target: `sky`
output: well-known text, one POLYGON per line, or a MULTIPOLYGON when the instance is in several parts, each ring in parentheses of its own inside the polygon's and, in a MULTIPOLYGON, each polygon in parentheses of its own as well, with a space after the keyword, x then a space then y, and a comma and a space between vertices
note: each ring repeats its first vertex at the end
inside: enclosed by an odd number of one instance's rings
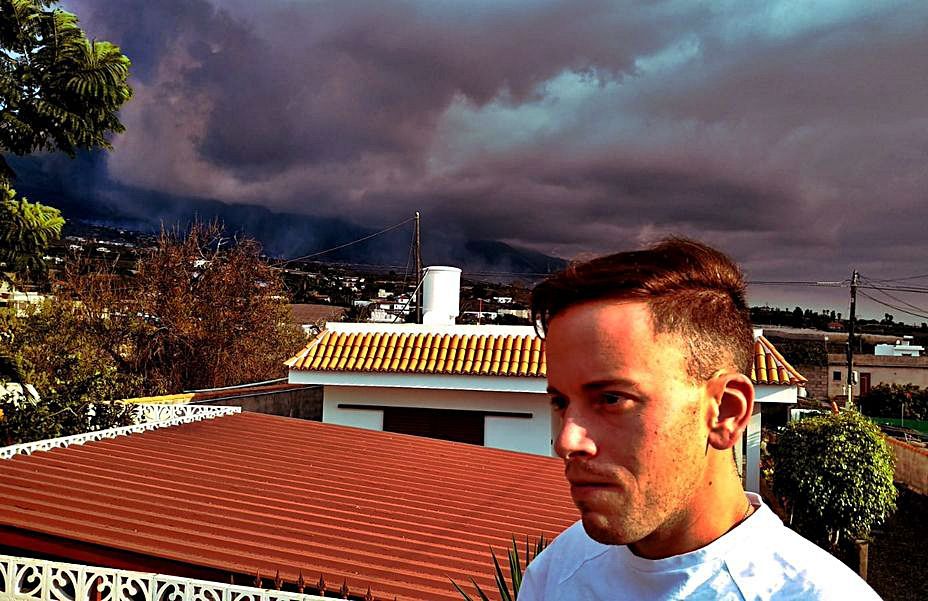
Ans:
MULTIPOLYGON (((276 211, 345 218, 372 229, 394 224, 420 209, 433 227, 453 229, 475 238, 493 239, 569 259, 640 247, 668 235, 690 236, 720 247, 741 262, 750 281, 842 281, 856 268, 870 281, 928 274, 928 3, 871 0, 567 1, 203 0, 66 0, 62 6, 78 14, 88 35, 117 43, 132 60, 133 99, 121 112, 127 132, 117 137, 105 163, 106 177, 132 189, 263 206, 276 211)), ((749 290, 753 303, 847 309, 847 289, 756 285, 749 290)), ((870 289, 871 295, 928 317, 928 296, 895 292, 908 306, 870 289)), ((895 313, 897 321, 928 321, 861 299, 865 314, 895 313)), ((908 285, 928 287, 927 279, 903 280, 908 285)))

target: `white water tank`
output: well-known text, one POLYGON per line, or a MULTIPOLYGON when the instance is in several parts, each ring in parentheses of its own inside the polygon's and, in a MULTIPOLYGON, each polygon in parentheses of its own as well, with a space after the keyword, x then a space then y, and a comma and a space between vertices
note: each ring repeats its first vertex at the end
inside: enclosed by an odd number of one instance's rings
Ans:
POLYGON ((424 269, 423 280, 423 324, 434 325, 455 325, 455 319, 459 314, 459 305, 461 269, 447 266, 429 266, 424 269))

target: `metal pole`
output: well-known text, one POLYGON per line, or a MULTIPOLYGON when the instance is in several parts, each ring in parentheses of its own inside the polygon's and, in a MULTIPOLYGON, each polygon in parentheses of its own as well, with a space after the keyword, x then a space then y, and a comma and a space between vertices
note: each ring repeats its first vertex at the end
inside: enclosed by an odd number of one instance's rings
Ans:
POLYGON ((415 213, 415 231, 414 236, 415 258, 415 268, 417 289, 416 293, 416 323, 422 323, 422 292, 419 286, 421 282, 422 276, 421 249, 420 230, 420 214, 417 210, 415 213))
POLYGON ((856 322, 856 306, 857 288, 859 284, 859 272, 855 269, 852 274, 851 285, 850 310, 849 329, 847 348, 847 398, 845 407, 848 408, 852 407, 853 390, 853 369, 854 349, 856 322))

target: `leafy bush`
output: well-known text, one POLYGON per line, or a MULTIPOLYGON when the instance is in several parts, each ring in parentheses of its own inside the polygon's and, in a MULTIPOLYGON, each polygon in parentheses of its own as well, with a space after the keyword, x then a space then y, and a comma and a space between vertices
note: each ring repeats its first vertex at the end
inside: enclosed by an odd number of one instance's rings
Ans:
POLYGON ((134 421, 133 415, 134 405, 107 403, 73 403, 60 397, 44 398, 35 403, 0 393, 0 446, 4 446, 37 440, 67 436, 117 427, 132 425, 134 421))
POLYGON ((874 387, 866 394, 858 398, 862 413, 870 416, 899 418, 901 416, 906 419, 921 420, 928 420, 928 389, 921 389, 917 386, 912 384, 881 384, 874 387))
POLYGON ((893 485, 893 455, 877 426, 856 411, 846 411, 838 414, 822 414, 791 423, 780 432, 777 444, 770 449, 774 460, 773 488, 789 515, 790 526, 805 537, 834 550, 841 539, 867 538, 872 527, 886 518, 895 510, 896 490, 893 485))

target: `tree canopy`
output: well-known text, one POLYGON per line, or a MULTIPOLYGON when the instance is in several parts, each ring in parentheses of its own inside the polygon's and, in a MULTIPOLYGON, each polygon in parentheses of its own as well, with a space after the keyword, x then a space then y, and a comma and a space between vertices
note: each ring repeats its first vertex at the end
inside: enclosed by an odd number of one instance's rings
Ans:
MULTIPOLYGON (((65 152, 73 156, 77 149, 111 148, 107 135, 125 130, 118 117, 118 109, 131 98, 132 91, 127 83, 130 61, 113 43, 89 39, 80 28, 76 16, 55 7, 56 0, 0 0, 0 151, 21 155, 41 150, 65 152)), ((0 185, 10 186, 14 174, 4 159, 0 156, 0 185)))
POLYGON ((790 526, 811 540, 834 547, 843 539, 867 538, 872 526, 881 522, 895 510, 896 490, 893 484, 893 456, 878 427, 856 411, 845 411, 836 415, 823 414, 791 422, 779 433, 778 440, 771 450, 774 461, 773 489, 790 515, 790 526))
POLYGON ((31 277, 44 275, 45 265, 43 258, 50 243, 59 238, 64 221, 58 209, 37 203, 30 203, 24 198, 18 198, 13 190, 0 187, 0 281, 10 279, 4 274, 9 273, 20 276, 31 277))
POLYGON ((252 239, 227 235, 220 226, 195 222, 188 231, 163 231, 156 247, 139 257, 135 275, 119 274, 110 264, 73 263, 64 272, 43 305, 20 311, 0 311, 0 343, 12 353, 10 358, 42 395, 42 403, 31 407, 0 399, 0 408, 8 417, 0 422, 0 446, 6 440, 16 442, 74 433, 92 417, 99 420, 108 415, 106 401, 246 383, 286 376, 283 362, 306 343, 301 329, 292 323, 288 295, 277 272, 261 259, 261 246, 252 239))

